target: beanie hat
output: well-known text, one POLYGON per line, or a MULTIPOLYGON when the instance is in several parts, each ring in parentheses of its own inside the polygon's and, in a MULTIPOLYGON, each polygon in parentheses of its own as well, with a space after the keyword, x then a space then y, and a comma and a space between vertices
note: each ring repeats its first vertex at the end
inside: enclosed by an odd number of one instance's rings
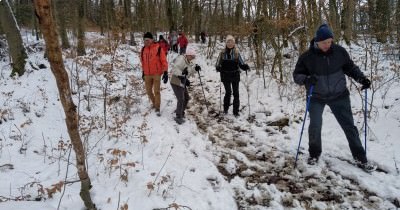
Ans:
POLYGON ((196 56, 196 53, 194 49, 193 48, 189 48, 187 49, 185 54, 188 55, 192 56, 196 56))
POLYGON ((318 29, 316 32, 315 38, 315 42, 317 42, 325 40, 329 38, 333 38, 333 33, 327 24, 322 24, 318 29))
POLYGON ((150 38, 148 39, 153 39, 153 35, 149 32, 146 32, 144 35, 143 39, 150 38))
POLYGON ((235 38, 231 35, 227 35, 226 38, 225 42, 228 42, 228 40, 233 40, 231 41, 235 42, 235 38))

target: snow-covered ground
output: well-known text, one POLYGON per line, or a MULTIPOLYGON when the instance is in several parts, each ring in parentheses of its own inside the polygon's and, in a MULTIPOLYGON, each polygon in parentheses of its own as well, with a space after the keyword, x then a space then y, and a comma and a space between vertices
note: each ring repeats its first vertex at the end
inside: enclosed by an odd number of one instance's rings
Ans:
MULTIPOLYGON (((308 136, 304 131, 297 169, 293 168, 305 105, 304 89, 289 81, 281 86, 267 74, 265 89, 263 78, 254 71, 241 75, 240 93, 241 107, 240 117, 234 118, 231 112, 225 116, 220 115, 220 91, 224 92, 214 65, 217 53, 210 59, 206 59, 207 48, 203 45, 191 43, 198 53, 195 62, 202 66, 201 77, 204 94, 197 75, 191 79, 193 85, 188 89, 191 96, 185 124, 177 125, 173 120, 176 101, 170 84, 162 84, 161 117, 156 116, 149 103, 143 87, 138 56, 141 46, 133 47, 118 44, 116 54, 106 41, 96 34, 88 33, 88 56, 74 58, 72 51, 64 51, 65 65, 71 77, 71 82, 75 103, 79 106, 81 133, 87 153, 89 174, 92 182, 92 198, 99 209, 180 209, 213 210, 258 209, 397 209, 400 205, 400 183, 399 178, 400 150, 400 96, 399 81, 396 77, 374 93, 372 114, 368 122, 367 158, 379 166, 378 170, 369 174, 354 166, 345 136, 328 107, 325 109, 323 131, 323 153, 317 166, 306 165, 308 136), (284 121, 283 126, 272 126, 278 120, 284 121)), ((18 78, 8 77, 11 70, 6 57, 0 63, 0 209, 58 209, 84 209, 79 195, 80 186, 76 172, 74 153, 71 149, 56 85, 48 63, 43 57, 42 40, 29 55, 26 74, 18 78), (45 64, 48 68, 40 69, 38 64, 45 64)), ((351 95, 354 117, 363 142, 363 101, 356 87, 351 85, 351 95)), ((353 45, 350 51, 357 64, 362 65, 364 55, 363 48, 353 45)), ((390 61, 381 59, 380 66, 387 71, 374 78, 382 83, 386 77, 393 75, 389 70, 390 61)), ((290 78, 296 58, 285 60, 285 72, 290 78)), ((34 38, 27 36, 22 39, 29 45, 36 43, 34 38)), ((241 47, 244 57, 251 64, 249 51, 241 47)), ((176 55, 169 54, 168 58, 171 62, 176 55)))

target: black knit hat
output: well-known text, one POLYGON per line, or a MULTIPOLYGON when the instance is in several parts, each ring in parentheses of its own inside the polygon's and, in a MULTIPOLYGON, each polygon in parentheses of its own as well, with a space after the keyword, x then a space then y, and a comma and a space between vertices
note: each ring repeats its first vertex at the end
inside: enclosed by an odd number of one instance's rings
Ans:
POLYGON ((333 38, 333 33, 327 24, 322 24, 318 29, 316 32, 315 41, 317 42, 325 40, 329 38, 333 38))
POLYGON ((148 39, 153 39, 153 36, 151 32, 146 32, 144 35, 143 39, 150 38, 148 39))

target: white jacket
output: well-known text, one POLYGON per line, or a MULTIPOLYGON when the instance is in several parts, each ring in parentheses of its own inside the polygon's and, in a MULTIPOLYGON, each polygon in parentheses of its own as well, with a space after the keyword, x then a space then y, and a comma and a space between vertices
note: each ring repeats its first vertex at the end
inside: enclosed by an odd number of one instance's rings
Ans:
POLYGON ((170 70, 172 74, 171 78, 170 83, 176 85, 183 87, 185 87, 185 84, 182 83, 178 76, 183 76, 182 73, 185 68, 187 68, 188 74, 188 76, 186 77, 192 76, 195 72, 193 65, 193 63, 188 60, 185 55, 180 55, 174 59, 171 66, 171 70, 170 70))

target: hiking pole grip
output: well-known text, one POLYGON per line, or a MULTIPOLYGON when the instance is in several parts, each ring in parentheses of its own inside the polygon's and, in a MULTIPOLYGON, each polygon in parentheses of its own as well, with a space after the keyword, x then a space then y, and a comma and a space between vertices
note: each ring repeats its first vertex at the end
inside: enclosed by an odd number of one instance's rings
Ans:
POLYGON ((304 127, 307 115, 308 109, 309 111, 310 100, 313 92, 314 86, 313 84, 310 88, 309 95, 308 94, 307 99, 306 108, 303 121, 301 130, 300 137, 297 149, 295 161, 294 166, 295 169, 297 165, 298 156, 301 143, 303 131, 304 131, 304 127))

